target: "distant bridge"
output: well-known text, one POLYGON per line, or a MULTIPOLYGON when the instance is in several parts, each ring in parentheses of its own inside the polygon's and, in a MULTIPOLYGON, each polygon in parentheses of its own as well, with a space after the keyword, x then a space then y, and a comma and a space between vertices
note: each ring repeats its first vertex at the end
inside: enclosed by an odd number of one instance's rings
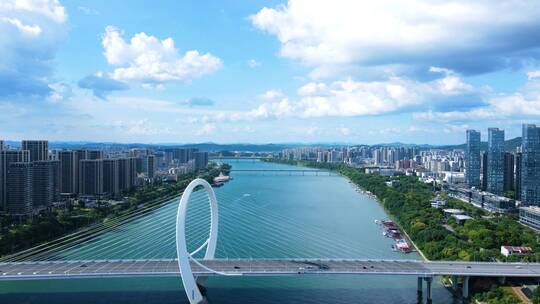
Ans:
POLYGON ((255 160, 268 159, 268 157, 252 156, 241 156, 237 157, 233 156, 210 156, 209 159, 212 160, 255 160))
POLYGON ((326 170, 308 169, 236 169, 232 168, 231 172, 258 173, 270 173, 288 175, 313 175, 317 176, 321 175, 330 176, 334 176, 338 173, 326 170))

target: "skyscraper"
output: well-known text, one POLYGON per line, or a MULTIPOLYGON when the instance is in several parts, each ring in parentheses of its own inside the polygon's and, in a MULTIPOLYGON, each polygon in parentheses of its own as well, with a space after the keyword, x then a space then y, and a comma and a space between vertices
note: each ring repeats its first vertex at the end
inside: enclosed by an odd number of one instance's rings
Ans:
POLYGON ((33 206, 33 195, 32 188, 33 184, 32 179, 32 174, 31 163, 27 162, 12 162, 7 169, 7 186, 9 190, 6 194, 6 203, 7 211, 12 215, 26 215, 32 212, 33 206))
POLYGON ((514 185, 515 177, 514 179, 515 173, 515 158, 514 154, 507 152, 505 153, 504 154, 504 185, 503 190, 504 192, 509 191, 515 190, 514 185))
POLYGON ((31 162, 35 161, 39 161, 48 160, 48 141, 44 140, 23 140, 22 143, 22 150, 28 150, 30 154, 30 160, 31 162))
POLYGON ((104 158, 104 154, 102 150, 86 150, 86 155, 85 159, 89 159, 91 160, 98 159, 102 159, 104 158))
POLYGON ((487 186, 486 191, 498 195, 502 195, 504 191, 504 131, 497 128, 488 128, 488 139, 487 174, 487 186))
POLYGON ((467 130, 466 135, 465 165, 465 180, 469 187, 473 187, 480 188, 480 132, 473 130, 467 130))
POLYGON ((37 208, 41 207, 44 208, 51 207, 53 202, 57 202, 59 198, 60 178, 60 165, 59 161, 38 161, 31 163, 32 179, 32 207, 37 208))
POLYGON ((55 159, 59 161, 60 167, 60 174, 61 178, 60 191, 62 193, 69 193, 73 194, 77 193, 78 184, 78 179, 77 175, 78 171, 78 159, 75 151, 56 151, 55 159))
POLYGON ((515 183, 514 187, 515 191, 515 199, 521 201, 521 186, 522 168, 521 170, 522 162, 522 154, 521 152, 517 152, 515 158, 515 183))
POLYGON ((524 205, 540 205, 540 129, 533 124, 524 124, 522 130, 522 150, 521 173, 521 200, 524 205))
POLYGON ((208 164, 208 152, 196 152, 194 153, 195 165, 195 169, 198 170, 206 168, 208 164))
POLYGON ((79 194, 81 195, 98 196, 103 194, 103 160, 99 159, 94 160, 81 160, 79 163, 79 194))
POLYGON ((145 173, 148 178, 153 179, 155 174, 155 156, 153 155, 145 155, 147 156, 142 156, 142 172, 145 173))
POLYGON ((7 184, 8 178, 8 170, 11 163, 22 162, 29 162, 29 151, 23 150, 0 150, 0 209, 6 210, 7 198, 7 189, 9 189, 7 184))
POLYGON ((119 159, 103 159, 103 192, 113 197, 117 197, 121 194, 119 172, 119 159))
POLYGON ((486 191, 487 189, 487 180, 488 172, 487 174, 488 162, 488 152, 486 151, 481 154, 481 168, 482 172, 481 181, 481 189, 482 191, 486 191))

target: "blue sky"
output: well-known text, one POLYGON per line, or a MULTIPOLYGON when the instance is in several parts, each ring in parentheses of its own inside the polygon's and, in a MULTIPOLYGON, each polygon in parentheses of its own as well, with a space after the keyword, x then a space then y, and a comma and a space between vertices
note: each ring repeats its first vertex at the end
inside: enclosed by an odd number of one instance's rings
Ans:
POLYGON ((450 144, 463 142, 466 128, 477 128, 485 133, 489 126, 504 128, 508 139, 519 135, 522 122, 540 122, 540 3, 536 1, 431 1, 417 0, 408 2, 378 1, 161 1, 149 5, 147 1, 4 0, 0 5, 0 124, 3 138, 13 140, 36 138, 71 141, 105 141, 154 143, 233 142, 271 143, 300 142, 341 142, 369 144, 398 141, 410 143, 450 144))

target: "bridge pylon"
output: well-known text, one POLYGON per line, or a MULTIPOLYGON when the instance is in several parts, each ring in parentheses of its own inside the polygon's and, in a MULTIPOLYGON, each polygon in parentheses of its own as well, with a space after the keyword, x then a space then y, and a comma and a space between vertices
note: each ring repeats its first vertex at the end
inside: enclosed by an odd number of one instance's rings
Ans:
POLYGON ((217 241, 218 229, 218 208, 216 196, 210 184, 204 179, 197 178, 190 183, 186 188, 182 196, 177 210, 176 229, 176 244, 178 263, 184 289, 191 304, 197 304, 204 303, 205 299, 201 292, 197 283, 197 279, 193 274, 190 261, 194 262, 200 266, 212 272, 199 262, 193 256, 206 247, 205 254, 203 258, 205 260, 214 259, 217 241), (210 209, 210 231, 208 239, 197 249, 191 253, 188 252, 186 238, 186 229, 185 229, 187 209, 190 197, 197 186, 202 186, 207 193, 209 199, 210 209))

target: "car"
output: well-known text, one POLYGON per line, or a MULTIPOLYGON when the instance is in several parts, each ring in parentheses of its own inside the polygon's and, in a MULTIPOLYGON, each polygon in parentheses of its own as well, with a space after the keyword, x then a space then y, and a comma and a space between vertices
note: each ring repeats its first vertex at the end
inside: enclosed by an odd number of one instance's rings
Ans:
POLYGON ((522 269, 522 266, 516 265, 518 266, 515 266, 516 269, 522 269))
POLYGON ((80 265, 80 267, 89 267, 85 264, 81 264, 83 265, 80 265))
POLYGON ((467 269, 471 269, 472 267, 469 265, 466 266, 467 269))
POLYGON ((234 269, 240 269, 240 267, 238 266, 234 266, 234 269))

